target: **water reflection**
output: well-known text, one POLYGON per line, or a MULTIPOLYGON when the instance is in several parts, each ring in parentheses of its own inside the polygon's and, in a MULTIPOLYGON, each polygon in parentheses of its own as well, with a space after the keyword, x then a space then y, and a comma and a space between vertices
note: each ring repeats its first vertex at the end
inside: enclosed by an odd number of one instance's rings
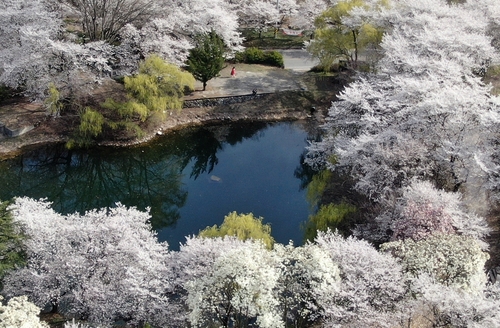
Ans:
POLYGON ((181 158, 157 151, 149 151, 143 148, 132 148, 127 151, 111 149, 92 150, 88 152, 67 150, 61 145, 44 147, 25 154, 13 160, 0 162, 0 184, 5 187, 0 191, 0 199, 9 199, 15 196, 27 196, 35 198, 46 198, 52 202, 55 210, 63 213, 82 212, 93 208, 110 207, 119 201, 143 209, 150 207, 153 218, 152 225, 157 228, 172 224, 179 219, 178 209, 184 205, 187 197, 187 191, 183 188, 181 172, 183 168, 181 158))
POLYGON ((308 208, 303 189, 311 179, 313 172, 302 164, 307 135, 303 128, 287 123, 271 125, 265 123, 255 124, 222 125, 181 130, 143 146, 127 148, 101 148, 82 151, 65 149, 62 145, 41 147, 15 158, 0 162, 0 199, 6 200, 16 196, 28 196, 36 199, 45 198, 52 202, 54 210, 62 213, 83 212, 93 208, 112 207, 118 201, 128 206, 135 206, 140 209, 150 208, 153 228, 161 232, 159 237, 177 244, 183 237, 209 225, 219 224, 227 213, 234 211, 242 213, 252 212, 273 224, 273 234, 279 242, 286 242, 290 239, 301 241, 300 222, 307 219, 308 208), (211 175, 217 175, 219 181, 209 179, 211 175))

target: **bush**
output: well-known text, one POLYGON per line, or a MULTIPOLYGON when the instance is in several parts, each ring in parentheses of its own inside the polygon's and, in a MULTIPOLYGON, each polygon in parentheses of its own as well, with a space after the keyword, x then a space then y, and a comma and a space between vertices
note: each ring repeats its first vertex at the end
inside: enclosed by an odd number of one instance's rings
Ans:
POLYGON ((239 63, 256 64, 260 64, 278 67, 282 68, 284 67, 283 56, 277 51, 264 51, 260 49, 254 47, 251 47, 244 50, 246 51, 236 53, 235 57, 235 61, 239 63))
POLYGON ((263 64, 271 66, 275 66, 277 67, 284 68, 283 56, 277 51, 268 51, 270 52, 265 52, 265 55, 263 64))

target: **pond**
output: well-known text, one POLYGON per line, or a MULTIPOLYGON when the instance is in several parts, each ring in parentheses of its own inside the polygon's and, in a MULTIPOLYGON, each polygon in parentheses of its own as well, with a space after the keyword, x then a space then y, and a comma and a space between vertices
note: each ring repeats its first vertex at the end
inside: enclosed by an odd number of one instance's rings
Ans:
POLYGON ((117 202, 140 209, 150 208, 152 226, 158 233, 158 238, 169 243, 171 249, 176 250, 187 235, 196 234, 205 227, 222 223, 224 216, 233 211, 240 213, 252 213, 258 217, 263 217, 265 223, 271 223, 273 237, 280 243, 287 243, 291 240, 297 245, 302 244, 303 236, 301 225, 310 215, 310 206, 306 199, 305 188, 314 174, 303 162, 307 140, 316 138, 316 129, 305 122, 286 122, 221 125, 189 128, 163 136, 145 145, 128 148, 98 148, 87 150, 66 150, 63 145, 45 146, 25 153, 18 157, 0 162, 0 200, 6 200, 16 196, 28 196, 36 199, 44 198, 53 203, 54 210, 62 213, 83 212, 93 208, 112 207, 117 202))

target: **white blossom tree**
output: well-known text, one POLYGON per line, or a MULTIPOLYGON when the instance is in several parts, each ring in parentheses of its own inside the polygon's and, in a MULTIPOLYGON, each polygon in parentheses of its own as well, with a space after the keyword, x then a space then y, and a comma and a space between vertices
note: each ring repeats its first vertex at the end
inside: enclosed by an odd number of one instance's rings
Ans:
POLYGON ((147 321, 154 324, 165 324, 169 319, 168 294, 172 288, 170 270, 167 265, 169 256, 166 243, 159 243, 148 222, 150 218, 148 213, 126 208, 120 205, 113 209, 88 212, 84 215, 74 214, 65 216, 55 213, 47 202, 33 200, 25 198, 17 198, 12 207, 13 219, 20 223, 29 237, 26 243, 27 253, 27 266, 13 272, 5 278, 4 293, 8 296, 27 295, 32 302, 41 307, 52 305, 53 311, 68 315, 80 317, 92 322, 107 323, 120 319, 132 322, 147 321))
POLYGON ((156 16, 139 29, 129 25, 128 32, 136 38, 138 46, 144 55, 155 53, 160 55, 167 60, 178 65, 183 65, 188 55, 189 49, 194 47, 193 36, 208 33, 213 31, 222 38, 230 52, 241 50, 242 39, 237 30, 238 26, 238 19, 236 13, 222 0, 203 1, 193 0, 178 2, 171 0, 157 1, 158 11, 156 16))
POLYGON ((86 38, 92 41, 97 41, 104 40, 110 42, 114 42, 119 39, 121 30, 128 24, 142 25, 152 17, 156 9, 155 5, 155 1, 149 0, 62 0, 61 2, 73 9, 78 15, 81 26, 86 38))
POLYGON ((254 321, 259 327, 282 327, 283 323, 277 310, 278 306, 278 301, 273 292, 278 282, 279 275, 276 269, 275 261, 271 252, 267 250, 263 244, 257 241, 240 242, 245 246, 237 249, 228 249, 220 256, 216 258, 210 270, 196 279, 187 282, 185 286, 188 294, 187 301, 190 310, 189 320, 194 327, 205 327, 217 324, 223 327, 246 327, 254 321))
POLYGON ((489 256, 481 247, 477 240, 468 236, 449 234, 436 234, 415 242, 411 239, 386 243, 382 245, 382 249, 390 252, 395 256, 401 259, 405 271, 410 273, 415 276, 424 275, 429 275, 438 282, 446 286, 454 286, 470 292, 481 292, 486 284, 486 274, 484 270, 485 263, 489 256))
POLYGON ((401 318, 401 312, 406 296, 405 279, 402 272, 400 264, 389 254, 380 253, 372 246, 368 242, 350 237, 346 239, 336 233, 326 232, 328 233, 319 232, 315 242, 323 249, 328 252, 334 263, 338 264, 340 271, 340 290, 332 296, 329 306, 325 307, 326 321, 329 325, 341 327, 350 327, 371 326, 375 324, 380 327, 390 327, 401 318))
POLYGON ((394 211, 392 211, 392 221, 383 215, 378 218, 381 225, 386 226, 382 221, 387 220, 392 231, 392 240, 412 238, 415 242, 426 238, 433 234, 459 234, 472 237, 483 243, 490 229, 485 219, 467 211, 461 199, 461 194, 448 192, 434 188, 430 182, 426 181, 413 181, 409 186, 403 189, 403 195, 398 201, 394 211))
POLYGON ((2 45, 0 49, 0 57, 2 64, 0 71, 0 82, 14 89, 18 89, 25 95, 35 99, 44 99, 51 83, 60 91, 62 98, 73 97, 83 94, 104 78, 114 75, 129 72, 136 68, 137 56, 127 40, 117 47, 102 41, 89 43, 82 45, 64 38, 62 15, 46 2, 42 0, 29 1, 25 0, 8 0, 0 4, 0 28, 2 32, 0 38, 2 45))
POLYGON ((311 146, 309 162, 348 172, 357 180, 356 189, 375 201, 391 206, 399 195, 398 188, 408 185, 413 177, 437 180, 446 190, 458 190, 468 181, 485 183, 496 165, 492 160, 494 141, 491 132, 497 130, 498 114, 498 100, 489 94, 489 87, 482 83, 479 75, 497 56, 486 33, 488 21, 479 9, 461 6, 450 6, 439 0, 416 1, 396 1, 393 9, 385 11, 387 21, 392 21, 392 28, 387 30, 382 42, 384 57, 377 68, 377 74, 370 74, 347 87, 340 97, 341 101, 334 104, 330 110, 330 119, 326 126, 328 136, 321 142, 311 146), (479 18, 473 21, 465 19, 472 16, 479 18), (337 159, 334 163, 327 160, 333 156, 337 159))
POLYGON ((276 244, 274 250, 276 260, 280 263, 278 267, 280 271, 278 285, 275 292, 279 299, 279 310, 285 323, 294 327, 305 327, 320 323, 325 319, 327 312, 331 307, 340 288, 339 266, 332 260, 328 251, 316 244, 308 243, 300 247, 295 247, 291 244, 287 245, 276 244))
POLYGON ((417 279, 413 279, 411 283, 412 290, 418 300, 414 305, 420 309, 421 316, 425 318, 425 323, 437 327, 469 327, 473 328, 492 327, 500 327, 498 307, 500 306, 499 291, 499 284, 485 286, 479 291, 466 291, 461 288, 454 286, 445 286, 427 275, 423 274, 417 279))
POLYGON ((48 328, 48 325, 43 322, 40 322, 39 314, 41 309, 29 301, 26 296, 18 296, 10 299, 6 305, 0 304, 0 327, 3 328, 48 328))

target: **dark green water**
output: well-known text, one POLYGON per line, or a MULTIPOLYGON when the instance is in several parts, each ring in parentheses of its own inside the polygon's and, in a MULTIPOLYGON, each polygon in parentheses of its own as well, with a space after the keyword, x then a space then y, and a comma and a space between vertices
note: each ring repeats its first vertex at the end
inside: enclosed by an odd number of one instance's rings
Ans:
POLYGON ((301 123, 254 124, 225 125, 188 129, 165 136, 143 146, 128 148, 100 148, 82 151, 78 150, 68 151, 62 146, 47 146, 28 152, 16 158, 0 162, 0 199, 6 200, 16 196, 28 196, 36 199, 45 198, 52 202, 55 210, 62 213, 81 212, 94 208, 111 207, 117 202, 143 209, 150 207, 153 227, 158 231, 160 240, 168 241, 172 249, 176 249, 185 236, 194 234, 209 225, 220 224, 229 212, 253 213, 272 225, 272 234, 277 241, 283 243, 293 240, 295 244, 301 244, 303 237, 300 225, 309 216, 309 205, 306 200, 304 187, 310 180, 312 172, 301 163, 308 137, 313 138, 305 130, 305 125, 301 123))

